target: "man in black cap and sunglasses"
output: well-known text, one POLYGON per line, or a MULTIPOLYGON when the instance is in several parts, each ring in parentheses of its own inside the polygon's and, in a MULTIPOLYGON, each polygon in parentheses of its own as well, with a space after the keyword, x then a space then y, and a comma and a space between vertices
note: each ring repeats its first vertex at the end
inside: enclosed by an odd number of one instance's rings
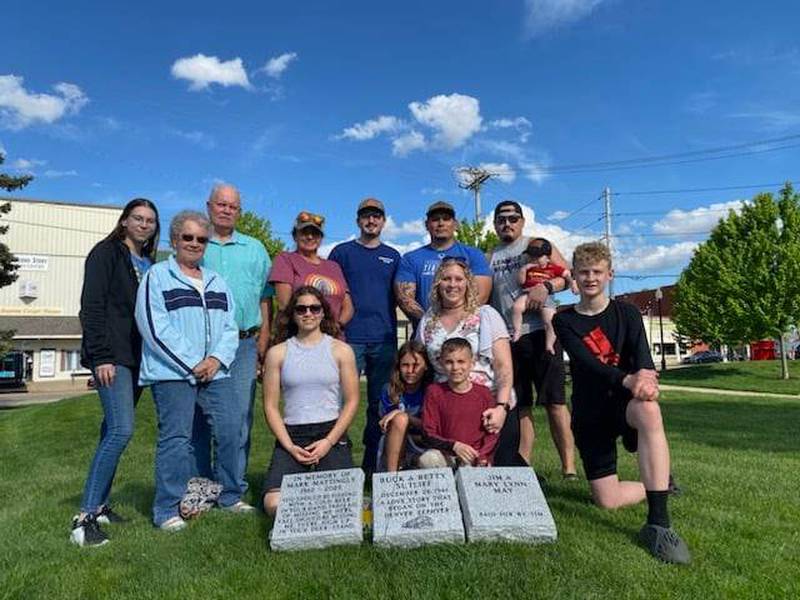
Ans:
MULTIPOLYGON (((556 342, 553 354, 547 351, 544 325, 539 311, 545 304, 549 296, 564 289, 566 282, 560 277, 550 279, 523 291, 518 279, 518 274, 526 251, 533 239, 522 235, 525 222, 521 205, 514 200, 504 200, 497 205, 494 212, 494 226, 500 242, 491 253, 490 260, 493 281, 491 304, 505 318, 508 328, 513 331, 513 304, 521 293, 527 293, 529 310, 524 314, 519 339, 511 345, 514 371, 514 383, 520 422, 520 453, 529 463, 534 441, 534 428, 532 416, 533 398, 532 386, 536 387, 536 403, 545 407, 550 424, 550 430, 561 460, 563 476, 568 479, 575 479, 574 443, 564 388, 565 376, 561 346, 556 342)), ((568 265, 555 246, 548 244, 551 248, 551 261, 567 269, 568 265)))

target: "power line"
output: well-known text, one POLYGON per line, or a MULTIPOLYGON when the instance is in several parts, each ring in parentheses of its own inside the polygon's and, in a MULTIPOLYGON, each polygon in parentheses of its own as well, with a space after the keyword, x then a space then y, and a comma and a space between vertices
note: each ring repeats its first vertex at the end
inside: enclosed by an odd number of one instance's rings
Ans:
POLYGON ((751 154, 798 147, 800 144, 792 144, 740 153, 733 151, 800 139, 800 134, 785 136, 701 150, 611 161, 604 161, 589 163, 581 163, 543 167, 543 171, 550 174, 563 173, 594 172, 599 171, 641 167, 650 165, 657 166, 683 163, 751 155, 751 154), (709 155, 726 153, 721 156, 709 156, 709 155))
POLYGON ((559 223, 563 223, 565 221, 569 219, 594 203, 602 199, 602 196, 598 196, 598 197, 591 200, 582 205, 578 208, 570 212, 566 216, 559 220, 559 223))
POLYGON ((616 196, 625 195, 651 195, 662 194, 685 193, 694 193, 716 191, 727 191, 743 189, 763 188, 781 186, 787 183, 794 184, 800 184, 800 181, 790 181, 786 182, 781 182, 743 185, 718 187, 692 188, 674 189, 641 191, 615 192, 612 194, 616 196))

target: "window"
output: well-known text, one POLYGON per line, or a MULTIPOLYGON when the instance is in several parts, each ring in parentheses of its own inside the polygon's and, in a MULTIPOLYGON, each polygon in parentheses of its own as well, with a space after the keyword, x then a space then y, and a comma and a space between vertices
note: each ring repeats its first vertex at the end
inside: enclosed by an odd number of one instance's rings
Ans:
POLYGON ((72 372, 81 370, 80 359, 80 351, 76 350, 61 350, 61 372, 72 372))

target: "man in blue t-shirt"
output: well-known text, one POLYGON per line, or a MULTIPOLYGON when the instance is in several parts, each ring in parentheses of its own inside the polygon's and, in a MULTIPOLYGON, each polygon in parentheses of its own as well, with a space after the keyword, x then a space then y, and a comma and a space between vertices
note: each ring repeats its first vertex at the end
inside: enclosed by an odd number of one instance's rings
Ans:
POLYGON ((399 306, 415 325, 429 306, 430 294, 436 270, 444 257, 463 258, 475 276, 478 289, 478 299, 480 304, 486 304, 491 293, 492 279, 492 272, 484 255, 479 249, 457 242, 455 235, 458 225, 454 207, 445 201, 437 201, 428 207, 425 224, 431 239, 430 244, 404 254, 400 262, 395 279, 395 293, 399 306))
POLYGON ((390 376, 397 347, 395 299, 392 285, 400 259, 398 251, 380 242, 380 236, 386 220, 383 202, 374 198, 366 198, 358 205, 356 222, 360 230, 360 238, 336 246, 329 255, 329 259, 339 264, 346 279, 354 307, 354 316, 345 327, 346 338, 354 352, 359 372, 366 374, 368 399, 367 416, 363 439, 365 449, 362 467, 368 476, 375 470, 377 454, 381 433, 378 423, 380 395, 390 376))

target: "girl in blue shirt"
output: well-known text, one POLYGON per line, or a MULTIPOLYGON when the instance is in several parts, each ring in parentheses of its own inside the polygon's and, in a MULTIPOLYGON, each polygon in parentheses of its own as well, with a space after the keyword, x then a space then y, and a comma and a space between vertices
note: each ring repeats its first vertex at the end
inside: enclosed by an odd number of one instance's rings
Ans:
POLYGON ((415 466, 417 457, 425 450, 421 446, 421 411, 426 386, 431 381, 433 372, 423 345, 416 341, 409 341, 402 345, 398 352, 389 382, 381 393, 379 425, 384 434, 379 447, 379 464, 385 465, 387 471, 396 472, 403 466, 415 466))

